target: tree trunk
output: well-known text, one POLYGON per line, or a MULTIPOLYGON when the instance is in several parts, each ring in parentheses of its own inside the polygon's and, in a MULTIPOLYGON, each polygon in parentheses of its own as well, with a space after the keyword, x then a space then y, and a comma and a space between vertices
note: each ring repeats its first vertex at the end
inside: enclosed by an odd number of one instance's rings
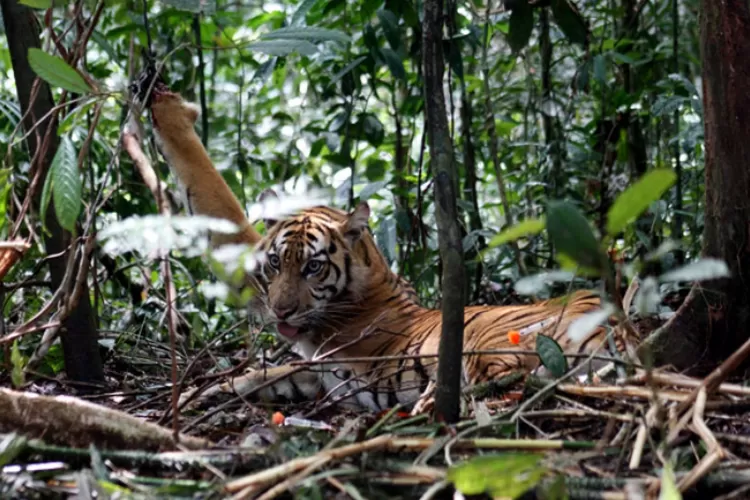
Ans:
MULTIPOLYGON (((41 180, 45 178, 59 142, 56 132, 58 120, 49 118, 54 104, 49 85, 41 81, 35 101, 31 102, 31 92, 36 75, 30 67, 27 56, 29 48, 40 48, 38 22, 32 10, 14 0, 0 0, 7 39, 15 78, 18 97, 24 117, 23 127, 28 130, 38 121, 42 122, 34 133, 28 135, 27 142, 30 158, 37 158, 31 169, 32 173, 41 168, 41 180), (47 131, 51 130, 46 150, 42 150, 47 131)), ((79 301, 64 321, 61 331, 61 337, 65 366, 68 377, 74 381, 89 383, 103 382, 104 378, 94 318, 90 302, 88 285, 84 282, 79 301)), ((65 274, 68 257, 67 249, 71 243, 71 235, 60 226, 55 215, 52 200, 44 217, 49 234, 44 235, 45 248, 48 255, 57 255, 48 258, 52 287, 59 288, 65 274)), ((41 189, 36 189, 34 203, 39 208, 41 189)))
POLYGON ((423 24, 423 55, 425 110, 431 165, 434 178, 435 207, 438 230, 438 239, 442 264, 442 329, 439 350, 437 384, 435 400, 435 414, 437 419, 450 423, 459 420, 462 362, 465 292, 465 272, 456 201, 458 190, 452 143, 448 125, 443 88, 443 78, 444 62, 442 46, 443 18, 443 0, 425 0, 423 24))
POLYGON ((705 141, 705 187, 706 197, 703 256, 725 260, 732 277, 696 284, 674 317, 649 339, 657 364, 670 363, 680 368, 693 368, 700 371, 725 358, 748 338, 750 319, 750 236, 750 173, 747 162, 750 157, 750 94, 747 90, 747 83, 750 79, 750 60, 746 51, 750 43, 750 8, 746 0, 702 0, 701 5, 701 44, 705 141))

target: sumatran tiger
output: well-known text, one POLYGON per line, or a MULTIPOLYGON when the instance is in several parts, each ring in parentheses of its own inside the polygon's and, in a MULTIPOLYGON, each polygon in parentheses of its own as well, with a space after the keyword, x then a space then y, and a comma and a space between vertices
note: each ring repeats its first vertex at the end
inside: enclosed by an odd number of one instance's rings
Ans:
MULTIPOLYGON (((257 395, 268 401, 311 399, 325 395, 343 404, 380 412, 399 403, 404 407, 412 406, 436 376, 436 359, 441 331, 441 311, 421 307, 411 286, 391 270, 368 228, 370 208, 363 202, 350 212, 324 206, 311 207, 280 221, 267 221, 267 235, 261 236, 247 219, 237 199, 213 165, 194 128, 199 110, 158 81, 147 101, 158 146, 182 186, 189 212, 228 220, 240 227, 233 235, 212 234, 212 245, 216 247, 230 243, 251 245, 263 255, 263 263, 252 277, 261 304, 261 312, 274 322, 281 338, 293 344, 304 358, 336 360, 330 364, 313 365, 301 371, 288 365, 252 371, 225 383, 220 390, 244 393, 260 388, 257 395)), ((601 326, 575 345, 565 333, 573 320, 600 308, 600 299, 595 292, 579 291, 566 298, 516 306, 474 306, 465 308, 464 339, 464 384, 473 384, 496 379, 516 370, 530 371, 539 365, 539 357, 527 352, 534 349, 537 333, 553 337, 569 352, 590 352, 605 343, 607 329, 601 326), (516 346, 509 343, 508 331, 524 332, 516 346), (505 353, 481 353, 500 350, 505 353)))

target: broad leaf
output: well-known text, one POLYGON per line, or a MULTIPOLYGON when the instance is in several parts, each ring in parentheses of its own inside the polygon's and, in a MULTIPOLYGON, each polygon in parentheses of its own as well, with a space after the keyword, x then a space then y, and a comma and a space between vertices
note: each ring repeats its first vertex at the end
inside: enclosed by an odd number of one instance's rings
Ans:
POLYGON ((388 10, 383 9, 378 11, 377 12, 377 16, 383 29, 385 36, 388 41, 390 46, 394 51, 398 51, 401 45, 401 34, 399 30, 398 19, 394 13, 388 10))
POLYGON ((213 14, 216 10, 216 0, 162 0, 168 5, 180 10, 197 13, 213 14))
POLYGON ((515 53, 525 48, 529 41, 533 29, 535 17, 531 5, 529 5, 528 0, 518 0, 515 4, 512 10, 509 22, 509 29, 507 37, 509 45, 515 53))
POLYGON ((633 306, 637 314, 641 317, 647 317, 658 312, 661 301, 661 297, 657 280, 651 276, 647 276, 641 283, 633 301, 633 306))
POLYGON ((602 308, 583 315, 570 323, 567 332, 568 337, 575 343, 581 342, 585 339, 603 323, 615 313, 615 307, 611 304, 606 303, 602 308))
POLYGON ((315 43, 330 41, 342 43, 349 43, 350 37, 342 31, 330 29, 314 27, 287 27, 275 30, 263 35, 261 38, 264 40, 303 40, 315 43))
POLYGON ((560 29, 571 42, 580 44, 585 46, 587 42, 589 32, 585 21, 580 13, 573 3, 569 0, 552 0, 551 5, 553 16, 560 29))
POLYGON ((499 246, 511 241, 514 241, 525 236, 537 234, 545 228, 545 218, 535 218, 522 221, 511 227, 504 230, 493 237, 488 246, 492 248, 499 246))
POLYGON ((564 254, 583 267, 592 269, 603 270, 605 261, 603 254, 590 225, 581 212, 571 203, 564 201, 554 201, 549 203, 547 211, 546 229, 550 239, 557 251, 564 254))
POLYGON ((389 48, 385 47, 379 50, 394 77, 405 81, 407 77, 406 72, 401 57, 396 52, 389 48))
POLYGON ((29 63, 33 71, 42 79, 51 85, 58 87, 77 94, 86 94, 92 90, 80 74, 60 57, 49 54, 38 48, 29 48, 28 53, 29 63))
POLYGON ((607 223, 607 233, 613 237, 624 230, 626 226, 642 214, 653 202, 658 200, 674 183, 676 179, 675 173, 670 169, 655 169, 646 173, 636 182, 619 195, 608 212, 607 223))
POLYGON ((47 9, 52 7, 52 0, 20 0, 19 3, 33 8, 40 9, 47 9))
POLYGON ((699 281, 726 278, 730 277, 730 272, 728 267, 724 261, 712 258, 704 258, 672 271, 665 273, 659 277, 659 281, 664 282, 674 282, 699 281))
POLYGON ((575 278, 575 274, 568 271, 553 271, 549 272, 545 272, 525 277, 520 279, 515 283, 514 288, 517 293, 521 295, 535 295, 545 289, 549 283, 560 282, 569 282, 575 278))
POLYGON ((248 46, 250 50, 264 53, 273 56, 286 56, 292 53, 296 52, 302 55, 310 56, 316 53, 318 49, 315 45, 306 40, 274 39, 269 40, 261 40, 253 43, 248 46))
POLYGON ((71 140, 68 136, 63 136, 50 168, 50 174, 52 178, 52 193, 56 215, 61 226, 69 231, 74 232, 75 224, 81 209, 81 179, 78 167, 75 147, 71 140))
POLYGON ((505 454, 479 456, 450 468, 447 473, 447 480, 451 482, 457 490, 464 495, 479 495, 485 492, 494 498, 518 498, 530 489, 537 485, 547 471, 546 467, 541 463, 542 455, 529 453, 503 453, 505 454))
POLYGON ((536 340, 536 351, 540 358, 541 363, 556 377, 562 377, 568 370, 567 360, 564 355, 564 351, 554 339, 546 335, 538 334, 536 340))
POLYGON ((42 192, 40 206, 40 216, 42 223, 42 228, 46 230, 46 215, 51 197, 52 193, 52 186, 54 182, 54 178, 50 169, 46 176, 45 181, 42 192))

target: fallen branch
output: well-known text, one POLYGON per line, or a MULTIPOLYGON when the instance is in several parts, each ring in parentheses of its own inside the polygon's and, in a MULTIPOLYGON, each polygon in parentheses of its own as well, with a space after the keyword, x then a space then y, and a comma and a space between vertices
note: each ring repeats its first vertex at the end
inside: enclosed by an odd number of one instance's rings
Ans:
MULTIPOLYGON (((0 432, 8 433, 13 432, 33 438, 39 438, 51 443, 74 447, 87 447, 92 444, 100 448, 119 449, 142 449, 147 450, 174 449, 176 446, 170 431, 153 423, 147 422, 125 413, 69 396, 43 396, 35 394, 4 389, 0 389, 0 432)), ((190 436, 180 435, 180 444, 189 449, 205 448, 211 446, 211 441, 190 436)))

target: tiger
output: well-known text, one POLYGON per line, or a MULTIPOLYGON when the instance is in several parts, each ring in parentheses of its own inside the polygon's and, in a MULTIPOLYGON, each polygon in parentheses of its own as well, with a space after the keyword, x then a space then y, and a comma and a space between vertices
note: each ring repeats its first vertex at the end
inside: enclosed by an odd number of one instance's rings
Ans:
MULTIPOLYGON (((349 211, 322 205, 306 208, 279 220, 265 220, 265 235, 261 235, 246 217, 241 205, 213 164, 194 128, 199 109, 158 79, 145 103, 150 112, 156 143, 183 190, 190 213, 230 220, 240 229, 232 235, 212 235, 211 245, 215 248, 228 244, 246 244, 263 257, 249 280, 257 296, 260 314, 275 325, 279 338, 291 344, 309 364, 301 366, 284 365, 254 369, 230 379, 202 395, 231 391, 241 395, 253 393, 262 400, 271 402, 312 401, 328 398, 338 404, 376 413, 393 407, 412 408, 427 392, 436 379, 438 349, 442 325, 441 310, 422 307, 412 286, 392 270, 377 244, 369 224, 370 206, 364 201, 349 211)), ((475 305, 464 308, 464 338, 463 383, 467 387, 498 379, 514 372, 530 373, 540 366, 539 356, 533 353, 537 336, 543 334, 556 340, 570 354, 590 353, 606 344, 610 328, 601 325, 576 344, 565 334, 573 321, 602 307, 602 301, 595 290, 579 290, 567 296, 524 305, 502 306, 475 305), (522 332, 517 343, 511 343, 508 331, 522 332)), ((621 353, 623 339, 620 333, 615 340, 621 353)), ((262 196, 277 196, 271 192, 264 192, 262 196)))

